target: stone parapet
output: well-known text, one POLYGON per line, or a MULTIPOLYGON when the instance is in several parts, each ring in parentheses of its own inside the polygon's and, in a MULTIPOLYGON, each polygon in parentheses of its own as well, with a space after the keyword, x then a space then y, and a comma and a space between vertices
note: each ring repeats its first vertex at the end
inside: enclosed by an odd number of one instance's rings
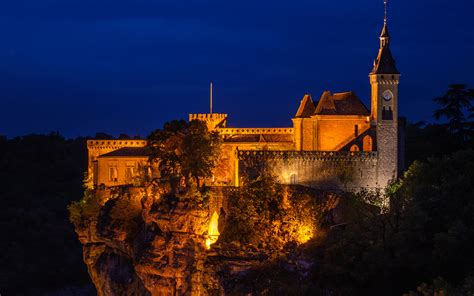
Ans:
POLYGON ((146 146, 147 142, 146 140, 138 140, 124 139, 110 140, 90 139, 92 140, 87 140, 87 145, 88 149, 105 149, 116 148, 116 149, 124 147, 142 147, 146 146))
POLYGON ((231 135, 252 134, 294 134, 294 128, 218 128, 217 131, 222 135, 231 135))
POLYGON ((239 160, 245 160, 249 158, 274 159, 294 159, 313 160, 338 161, 342 160, 355 161, 377 161, 378 156, 377 152, 351 151, 260 151, 242 150, 237 151, 239 160))
POLYGON ((196 120, 204 120, 202 121, 209 120, 222 120, 227 118, 229 114, 213 113, 211 114, 189 114, 189 121, 196 120))

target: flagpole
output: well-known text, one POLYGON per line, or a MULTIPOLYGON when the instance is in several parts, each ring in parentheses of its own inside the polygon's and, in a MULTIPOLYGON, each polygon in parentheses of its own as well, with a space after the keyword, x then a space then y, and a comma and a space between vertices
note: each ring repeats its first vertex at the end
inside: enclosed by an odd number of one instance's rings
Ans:
POLYGON ((211 96, 213 96, 212 91, 213 91, 212 80, 210 83, 210 114, 212 114, 212 106, 213 108, 212 103, 213 103, 212 101, 213 97, 211 96))

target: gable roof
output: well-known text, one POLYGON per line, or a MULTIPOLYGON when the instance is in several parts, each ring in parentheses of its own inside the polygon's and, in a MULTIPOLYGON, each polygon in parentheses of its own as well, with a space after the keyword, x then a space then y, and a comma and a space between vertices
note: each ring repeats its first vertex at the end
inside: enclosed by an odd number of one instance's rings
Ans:
POLYGON ((302 100, 295 116, 296 117, 309 117, 314 114, 316 108, 311 96, 312 95, 306 94, 305 94, 302 100))
POLYGON ((317 106, 314 115, 358 115, 367 116, 371 114, 365 106, 355 94, 354 92, 350 92, 338 93, 333 94, 329 91, 325 91, 322 95, 317 106))
POLYGON ((99 158, 106 157, 140 157, 145 158, 143 157, 148 157, 149 155, 148 149, 145 147, 124 147, 113 151, 99 156, 99 158))

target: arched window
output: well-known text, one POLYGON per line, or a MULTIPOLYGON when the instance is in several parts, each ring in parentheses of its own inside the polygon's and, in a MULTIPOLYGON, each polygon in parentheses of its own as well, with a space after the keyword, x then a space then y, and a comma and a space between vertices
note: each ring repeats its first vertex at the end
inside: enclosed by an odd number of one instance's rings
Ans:
POLYGON ((373 151, 373 144, 372 137, 368 135, 363 138, 363 151, 373 151))
POLYGON ((297 182, 297 175, 295 174, 291 174, 290 179, 290 184, 295 185, 297 182))
POLYGON ((355 144, 351 146, 350 151, 354 152, 359 151, 360 151, 359 146, 358 146, 355 144))

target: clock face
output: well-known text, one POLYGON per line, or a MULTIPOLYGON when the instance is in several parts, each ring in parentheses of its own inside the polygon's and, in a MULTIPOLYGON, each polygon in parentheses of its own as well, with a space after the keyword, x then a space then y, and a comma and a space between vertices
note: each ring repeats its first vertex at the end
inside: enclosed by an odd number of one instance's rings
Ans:
POLYGON ((393 95, 391 91, 390 90, 386 90, 383 94, 383 97, 385 101, 390 101, 393 97, 393 95))

